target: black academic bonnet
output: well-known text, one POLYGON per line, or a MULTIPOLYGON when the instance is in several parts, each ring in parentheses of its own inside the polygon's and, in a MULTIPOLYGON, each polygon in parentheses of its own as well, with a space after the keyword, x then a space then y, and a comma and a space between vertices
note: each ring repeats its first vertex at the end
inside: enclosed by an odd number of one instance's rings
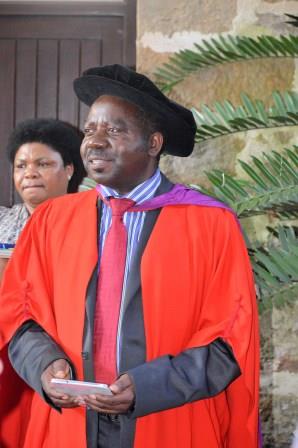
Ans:
POLYGON ((91 106, 97 98, 103 95, 110 95, 122 98, 136 105, 146 112, 151 113, 162 123, 161 129, 165 131, 165 141, 164 152, 171 155, 186 157, 190 155, 193 151, 196 128, 196 124, 191 111, 166 97, 157 87, 156 85, 145 76, 134 71, 122 65, 115 64, 113 65, 101 66, 90 68, 83 72, 82 76, 74 80, 74 89, 77 96, 86 105, 91 106))

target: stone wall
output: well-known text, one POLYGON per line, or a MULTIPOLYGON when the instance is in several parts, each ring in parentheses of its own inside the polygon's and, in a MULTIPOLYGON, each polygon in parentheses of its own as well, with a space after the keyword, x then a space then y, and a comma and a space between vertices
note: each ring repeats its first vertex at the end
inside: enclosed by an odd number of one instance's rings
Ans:
MULTIPOLYGON (((172 53, 184 48, 193 48, 193 43, 209 38, 219 33, 228 33, 252 36, 263 34, 278 35, 282 33, 297 33, 297 29, 285 23, 287 19, 283 13, 298 14, 298 1, 250 0, 163 0, 138 0, 137 26, 138 30, 137 45, 137 68, 152 77, 157 66, 167 61, 172 53)), ((265 59, 221 65, 205 69, 178 85, 171 94, 172 98, 188 106, 200 107, 201 104, 211 104, 215 101, 229 98, 233 103, 238 104, 241 90, 268 103, 272 90, 280 90, 293 89, 298 86, 298 63, 289 58, 275 59, 265 59)), ((188 160, 181 160, 177 158, 164 158, 162 165, 171 177, 180 181, 206 183, 204 171, 214 165, 215 160, 217 165, 234 173, 237 169, 235 163, 237 157, 245 160, 256 150, 271 149, 276 140, 280 147, 280 139, 284 146, 293 144, 295 132, 279 130, 275 131, 241 133, 235 137, 220 138, 200 145, 188 160)))
MULTIPOLYGON (((137 46, 137 68, 152 78, 156 67, 167 61, 170 55, 175 51, 186 48, 193 48, 193 43, 207 39, 220 33, 253 36, 264 34, 275 35, 292 33, 297 34, 298 29, 285 23, 287 19, 285 13, 298 15, 298 1, 258 0, 138 0, 137 25, 138 29, 137 46)), ((261 315, 262 343, 262 392, 261 396, 263 428, 266 447, 286 448, 290 446, 295 427, 298 422, 298 393, 297 304, 292 308, 270 311, 261 315)), ((244 91, 254 98, 260 98, 268 104, 272 90, 298 90, 298 61, 288 58, 280 59, 265 59, 221 65, 205 69, 178 85, 171 94, 172 98, 188 106, 198 107, 203 104, 211 105, 216 100, 230 99, 235 105, 239 103, 240 92, 244 91)), ((204 172, 213 168, 220 168, 236 174, 242 174, 236 159, 248 160, 254 154, 259 154, 274 149, 279 150, 297 143, 297 127, 260 131, 252 131, 211 140, 196 147, 193 155, 186 160, 167 156, 162 158, 161 167, 173 180, 206 185, 207 181, 204 172)), ((267 221, 263 218, 247 224, 251 233, 255 233, 259 240, 266 237, 266 228, 267 221)))

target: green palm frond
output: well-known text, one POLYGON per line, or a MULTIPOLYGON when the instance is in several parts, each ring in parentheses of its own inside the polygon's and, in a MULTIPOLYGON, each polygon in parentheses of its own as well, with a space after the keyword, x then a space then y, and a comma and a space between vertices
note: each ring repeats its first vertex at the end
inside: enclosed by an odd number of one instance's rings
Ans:
POLYGON ((251 259, 260 298, 263 306, 281 305, 286 302, 288 303, 298 299, 298 239, 293 228, 289 227, 279 227, 277 233, 277 237, 274 243, 272 243, 266 248, 259 248, 254 250, 251 255, 251 259))
POLYGON ((86 191, 95 188, 96 184, 97 185, 95 181, 88 177, 84 177, 84 178, 82 182, 79 187, 79 192, 86 191))
POLYGON ((278 214, 287 212, 288 217, 292 217, 298 210, 298 146, 293 146, 293 148, 284 150, 282 154, 273 151, 269 154, 263 154, 262 158, 252 157, 252 164, 239 160, 241 166, 250 179, 248 180, 238 179, 219 170, 213 170, 206 174, 213 187, 212 191, 200 189, 205 192, 212 195, 229 204, 236 212, 239 217, 245 217, 265 213, 263 212, 272 211, 278 214))
POLYGON ((290 14, 285 14, 287 17, 291 19, 290 21, 286 21, 286 23, 290 24, 296 27, 298 27, 298 16, 290 14))
POLYGON ((280 93, 276 91, 272 93, 272 107, 266 108, 264 104, 261 100, 252 100, 245 93, 241 93, 242 105, 234 107, 227 99, 223 103, 215 102, 213 107, 211 108, 204 104, 199 111, 193 107, 192 111, 197 124, 196 141, 199 142, 225 135, 249 130, 285 126, 293 126, 298 125, 298 92, 288 92, 280 93))
POLYGON ((234 36, 230 35, 224 36, 220 35, 209 40, 203 40, 201 44, 195 44, 195 50, 186 49, 175 53, 169 60, 169 62, 164 64, 156 70, 155 74, 157 83, 165 93, 171 91, 173 87, 182 81, 191 74, 203 68, 220 64, 238 61, 265 58, 291 57, 293 58, 298 56, 298 36, 290 35, 277 37, 266 35, 259 36, 255 38, 243 36, 234 36))

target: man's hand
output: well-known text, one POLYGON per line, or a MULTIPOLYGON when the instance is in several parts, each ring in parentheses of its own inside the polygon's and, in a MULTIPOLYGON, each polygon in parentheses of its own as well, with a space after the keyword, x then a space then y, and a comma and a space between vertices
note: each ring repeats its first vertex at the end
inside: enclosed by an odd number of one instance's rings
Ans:
POLYGON ((124 374, 119 378, 112 384, 111 383, 110 388, 113 393, 114 394, 110 396, 101 394, 82 396, 78 401, 78 403, 82 403, 82 399, 89 408, 98 412, 113 414, 122 414, 128 412, 132 406, 134 402, 135 398, 135 393, 133 384, 128 374, 124 374))
POLYGON ((59 407, 66 408, 76 407, 77 405, 74 401, 73 397, 60 392, 56 391, 54 386, 51 382, 51 379, 55 378, 60 379, 70 379, 70 367, 68 363, 65 359, 58 359, 48 366, 43 372, 41 376, 41 381, 43 389, 49 398, 55 405, 59 407))

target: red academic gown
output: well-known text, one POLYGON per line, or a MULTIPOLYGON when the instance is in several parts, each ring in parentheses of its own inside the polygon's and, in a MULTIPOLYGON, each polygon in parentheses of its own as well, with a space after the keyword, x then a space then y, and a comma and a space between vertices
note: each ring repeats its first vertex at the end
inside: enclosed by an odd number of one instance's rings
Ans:
POLYGON ((0 377, 0 448, 21 448, 24 440, 27 422, 29 415, 28 409, 30 409, 32 398, 32 391, 20 377, 16 373, 12 367, 8 358, 7 347, 6 345, 0 352, 0 358, 3 363, 4 367, 3 373, 0 377))
POLYGON ((0 360, 3 366, 3 370, 0 377, 0 448, 15 448, 22 447, 25 435, 26 421, 29 417, 28 409, 31 405, 33 391, 17 374, 12 367, 8 357, 8 348, 7 345, 0 351, 0 360))
MULTIPOLYGON (((147 361, 169 353, 174 355, 189 348, 203 346, 221 336, 231 347, 242 373, 226 390, 214 397, 139 418, 137 422, 134 448, 258 448, 258 405, 259 359, 258 321, 252 274, 239 226, 231 212, 220 208, 191 205, 176 205, 163 207, 144 252, 141 264, 141 276, 147 361)), ((17 328, 28 319, 34 319, 51 335, 74 362, 80 380, 84 376, 81 356, 84 322, 86 287, 97 261, 96 192, 90 191, 46 202, 36 211, 21 236, 5 274, 1 292, 0 348, 10 339, 17 328)), ((38 395, 34 393, 24 448, 82 448, 86 445, 84 408, 66 409, 61 414, 48 406, 38 395)))

